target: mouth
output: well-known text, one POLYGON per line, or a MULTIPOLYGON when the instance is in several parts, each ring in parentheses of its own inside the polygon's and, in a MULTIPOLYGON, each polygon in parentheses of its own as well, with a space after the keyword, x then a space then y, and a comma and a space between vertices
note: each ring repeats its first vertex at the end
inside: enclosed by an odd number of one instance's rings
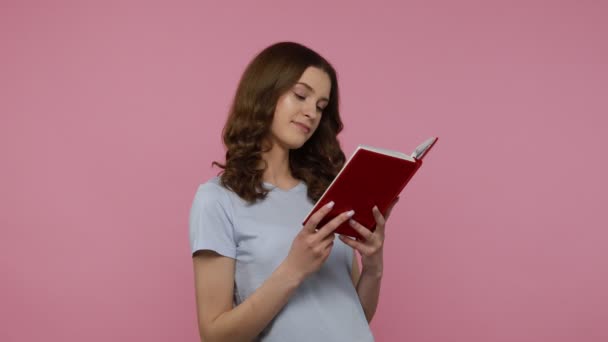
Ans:
POLYGON ((303 132, 307 134, 309 133, 311 129, 307 126, 301 123, 295 122, 291 122, 294 124, 303 132))

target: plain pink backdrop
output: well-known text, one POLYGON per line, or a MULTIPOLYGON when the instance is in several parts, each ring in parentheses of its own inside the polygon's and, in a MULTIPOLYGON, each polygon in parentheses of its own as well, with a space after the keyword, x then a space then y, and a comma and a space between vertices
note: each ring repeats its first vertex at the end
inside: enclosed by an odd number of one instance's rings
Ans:
POLYGON ((241 72, 257 51, 279 40, 296 40, 317 50, 334 64, 339 73, 345 129, 340 140, 348 156, 360 142, 410 152, 422 140, 435 134, 441 138, 420 172, 407 187, 388 224, 385 252, 386 269, 379 307, 371 326, 378 341, 593 342, 608 341, 608 247, 606 134, 608 126, 608 6, 602 1, 525 1, 309 2, 83 1, 2 1, 0 8, 0 195, 0 340, 4 342, 29 341, 197 341, 192 268, 188 240, 188 215, 196 186, 218 172, 209 165, 224 156, 219 134, 241 72))

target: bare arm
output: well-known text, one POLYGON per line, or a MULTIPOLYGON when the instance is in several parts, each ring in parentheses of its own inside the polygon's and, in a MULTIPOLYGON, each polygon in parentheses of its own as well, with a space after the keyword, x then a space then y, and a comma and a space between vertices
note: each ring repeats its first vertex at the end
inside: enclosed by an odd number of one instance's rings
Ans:
POLYGON ((351 226, 362 236, 361 240, 354 240, 341 235, 342 241, 353 248, 353 253, 352 278, 356 288, 358 296, 365 314, 368 324, 372 320, 377 308, 379 298, 383 268, 383 250, 386 220, 389 216, 392 209, 399 199, 398 196, 388 208, 385 218, 376 206, 372 209, 376 224, 376 228, 374 233, 354 220, 350 220, 351 226), (359 269, 357 260, 355 250, 359 251, 362 257, 363 271, 359 275, 359 269))
POLYGON ((294 274, 290 274, 284 267, 279 266, 274 272, 255 292, 239 305, 233 308, 232 301, 234 290, 234 274, 235 260, 209 251, 203 251, 196 254, 193 259, 194 265, 194 277, 196 293, 197 311, 201 338, 206 342, 223 341, 249 341, 255 338, 281 309, 287 302, 302 280, 294 274), (214 276, 205 276, 210 274, 214 276))
POLYGON ((302 279, 291 273, 281 264, 273 273, 255 292, 239 305, 233 308, 233 295, 235 260, 207 250, 196 253, 193 259, 199 331, 202 340, 206 342, 225 341, 249 341, 254 339, 268 324, 288 301, 290 297, 300 284, 302 279))
POLYGON ((376 311, 378 303, 382 275, 382 271, 367 271, 364 269, 362 274, 359 273, 359 268, 356 255, 353 248, 353 254, 352 277, 354 286, 355 286, 368 323, 370 323, 376 311))

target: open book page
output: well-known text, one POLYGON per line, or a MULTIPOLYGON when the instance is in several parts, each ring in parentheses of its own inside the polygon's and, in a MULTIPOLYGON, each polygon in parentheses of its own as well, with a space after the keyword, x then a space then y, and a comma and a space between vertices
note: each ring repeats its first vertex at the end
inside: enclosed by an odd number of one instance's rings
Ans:
POLYGON ((418 146, 412 154, 412 157, 417 159, 419 160, 423 158, 423 157, 438 139, 437 137, 431 137, 418 146))
POLYGON ((367 150, 382 154, 391 156, 402 159, 408 160, 413 162, 416 160, 421 160, 423 157, 430 149, 438 139, 438 137, 430 137, 418 146, 414 151, 411 156, 404 153, 392 150, 379 148, 367 145, 359 145, 358 148, 367 150))
POLYGON ((398 158, 403 159, 409 160, 413 162, 416 161, 412 157, 406 154, 397 151, 369 146, 370 145, 359 145, 358 148, 359 148, 391 156, 398 158))

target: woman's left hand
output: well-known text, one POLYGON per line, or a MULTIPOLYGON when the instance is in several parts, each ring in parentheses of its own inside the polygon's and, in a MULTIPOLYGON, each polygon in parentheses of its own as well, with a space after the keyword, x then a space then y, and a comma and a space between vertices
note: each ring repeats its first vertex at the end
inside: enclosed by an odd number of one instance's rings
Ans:
POLYGON ((346 244, 357 250, 360 253, 363 270, 371 270, 382 271, 383 261, 382 257, 386 223, 392 209, 399 199, 398 196, 387 209, 386 217, 384 217, 377 207, 374 207, 372 211, 376 222, 376 228, 374 232, 371 232, 370 230, 359 223, 351 219, 349 222, 351 226, 356 231, 363 237, 363 240, 358 239, 356 240, 344 235, 339 236, 342 241, 346 244))

